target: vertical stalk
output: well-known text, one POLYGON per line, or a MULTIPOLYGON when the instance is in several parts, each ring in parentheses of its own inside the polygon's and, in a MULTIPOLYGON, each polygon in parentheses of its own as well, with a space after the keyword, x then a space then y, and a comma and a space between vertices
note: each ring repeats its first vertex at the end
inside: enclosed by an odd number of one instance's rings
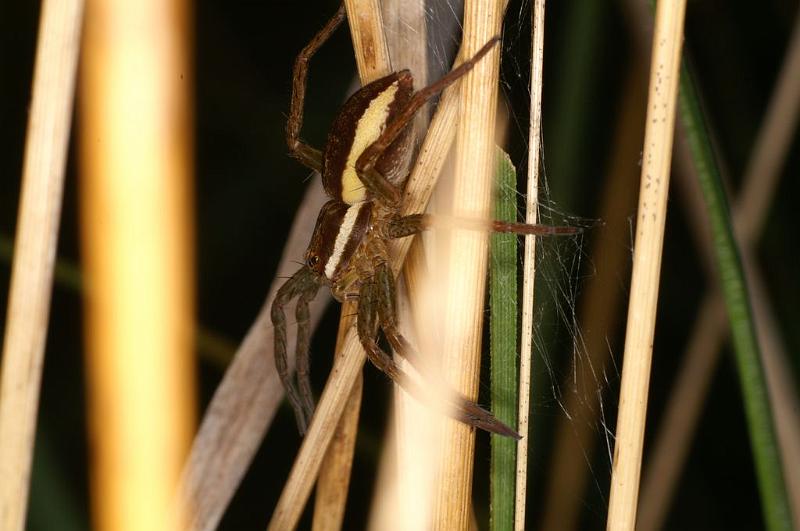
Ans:
POLYGON ((0 505, 0 529, 12 531, 24 529, 28 498, 35 432, 61 209, 66 156, 70 130, 83 8, 83 0, 47 0, 42 3, 31 103, 26 142, 15 249, 11 278, 0 380, 0 505))
MULTIPOLYGON (((444 321, 447 325, 442 331, 442 368, 445 379, 456 391, 474 399, 477 394, 480 362, 484 289, 486 278, 488 235, 455 229, 449 242, 445 282, 444 321)), ((458 217, 485 218, 490 214, 490 205, 500 50, 497 46, 461 80, 460 121, 456 132, 455 179, 453 190, 453 214, 458 217)), ((442 458, 438 471, 438 486, 434 494, 433 527, 437 529, 464 529, 469 526, 475 433, 468 426, 449 419, 445 422, 440 448, 442 458)), ((491 38, 499 33, 502 16, 501 1, 471 0, 465 4, 463 55, 469 57, 491 38)))
POLYGON ((693 155, 710 220, 715 258, 720 277, 720 284, 728 315, 753 454, 766 526, 772 530, 792 529, 792 525, 787 494, 783 476, 770 403, 750 306, 743 268, 733 233, 733 223, 721 179, 717 170, 711 146, 703 127, 702 116, 690 73, 684 66, 681 76, 680 91, 680 108, 682 120, 686 128, 687 140, 693 155))
MULTIPOLYGON (((523 302, 521 332, 519 406, 518 416, 519 420, 518 431, 523 437, 517 445, 515 518, 514 529, 518 531, 525 529, 525 519, 527 492, 527 472, 529 445, 529 422, 531 386, 531 365, 533 342, 533 311, 534 298, 536 241, 533 236, 526 236, 525 240, 523 286, 523 302)), ((541 136, 541 115, 543 72, 543 57, 545 0, 537 0, 534 4, 532 15, 531 97, 531 109, 529 137, 529 155, 526 209, 526 223, 537 224, 538 210, 538 189, 541 136)))
MULTIPOLYGON (((490 342, 492 411, 499 420, 510 426, 516 426, 518 381, 517 366, 517 236, 513 234, 495 234, 491 236, 490 292, 490 342)), ((509 530, 514 528, 516 440, 492 434, 491 439, 490 508, 490 526, 493 531, 509 530)), ((505 221, 516 221, 517 209, 517 187, 516 170, 507 154, 498 148, 497 153, 494 208, 494 219, 505 221)))
POLYGON ((82 64, 82 168, 81 227, 86 279, 86 337, 90 411, 89 422, 95 453, 91 472, 94 522, 100 530, 169 529, 179 523, 170 519, 170 506, 193 428, 193 353, 192 336, 194 321, 191 210, 192 141, 191 90, 193 77, 189 57, 190 14, 187 2, 92 0, 87 3, 86 39, 82 64))
POLYGON ((615 530, 632 530, 635 524, 653 342, 670 172, 685 6, 685 1, 678 0, 673 2, 662 1, 657 4, 652 50, 651 69, 638 210, 636 220, 636 234, 625 346, 607 528, 615 530))

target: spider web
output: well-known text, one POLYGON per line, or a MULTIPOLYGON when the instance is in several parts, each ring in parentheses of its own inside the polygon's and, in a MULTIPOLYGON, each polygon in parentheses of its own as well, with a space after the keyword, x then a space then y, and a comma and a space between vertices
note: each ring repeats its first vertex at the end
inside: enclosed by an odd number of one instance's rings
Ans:
MULTIPOLYGON (((617 330, 587 330, 585 304, 581 299, 582 292, 597 274, 588 244, 603 221, 581 216, 572 205, 580 203, 573 196, 585 193, 584 176, 576 176, 574 189, 560 183, 558 159, 550 168, 548 133, 553 120, 548 109, 549 86, 545 82, 538 215, 540 224, 580 226, 585 232, 575 237, 538 238, 536 248, 536 282, 532 364, 531 431, 535 433, 531 474, 535 492, 545 492, 553 470, 550 463, 560 436, 570 438, 581 453, 570 458, 583 460, 589 488, 579 495, 590 511, 600 517, 604 516, 614 443, 615 401, 620 373, 612 347, 617 330)), ((517 169, 518 220, 524 218, 530 90, 530 1, 511 2, 504 22, 499 115, 507 114, 506 149, 517 169)), ((436 79, 449 69, 460 39, 461 4, 455 0, 442 0, 425 4, 429 47, 429 79, 436 79)), ((618 273, 617 292, 622 295, 627 273, 618 273)), ((488 376, 485 370, 481 385, 482 395, 488 398, 488 376)), ((548 32, 546 28, 545 70, 548 74, 548 32)), ((620 243, 630 254, 631 239, 620 243)), ((520 238, 520 272, 523 243, 520 238)))

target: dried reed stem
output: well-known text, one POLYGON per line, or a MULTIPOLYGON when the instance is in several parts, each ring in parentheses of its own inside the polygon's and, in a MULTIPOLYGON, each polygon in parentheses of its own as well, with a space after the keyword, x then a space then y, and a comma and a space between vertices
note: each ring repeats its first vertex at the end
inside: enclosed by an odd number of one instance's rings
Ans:
POLYGON ((98 529, 171 529, 170 506, 194 423, 193 306, 191 203, 190 177, 192 170, 191 72, 188 43, 189 12, 186 2, 134 1, 88 1, 82 72, 83 131, 81 156, 84 176, 82 191, 82 239, 88 283, 86 329, 91 432, 95 449, 92 483, 94 519, 98 529))
MULTIPOLYGON (((428 404, 421 403, 395 384, 391 423, 391 429, 387 431, 374 498, 370 524, 372 529, 418 529, 426 526, 429 519, 431 475, 432 467, 428 466, 432 457, 428 418, 435 414, 428 404), (397 511, 398 506, 406 507, 404 511, 397 511)), ((413 75, 415 89, 420 89, 429 84, 427 55, 428 39, 426 0, 385 0, 383 4, 385 31, 391 54, 393 70, 409 69, 413 75)), ((424 313, 425 305, 421 300, 420 284, 425 277, 423 238, 414 240, 403 266, 402 279, 398 284, 397 293, 398 324, 400 331, 424 357, 428 357, 429 345, 421 340, 426 330, 417 318, 424 313)), ((412 127, 415 140, 423 138, 430 120, 426 107, 416 114, 412 127)), ((417 376, 415 368, 396 352, 393 359, 408 375, 417 376)))
POLYGON ((24 162, 14 258, 12 269, 2 361, 0 388, 0 513, 0 528, 11 531, 24 529, 37 414, 62 199, 66 155, 70 130, 83 8, 83 0, 46 0, 42 4, 24 162))
MULTIPOLYGON (((443 322, 448 324, 442 331, 442 372, 445 380, 457 391, 468 397, 476 398, 479 378, 484 291, 486 276, 488 235, 456 229, 449 240, 446 267, 443 322)), ((455 180, 453 191, 453 215, 484 219, 490 212, 492 181, 495 157, 494 140, 500 49, 495 48, 461 80, 460 118, 456 133, 455 180)), ((433 510, 433 528, 438 529, 466 529, 470 524, 472 475, 475 434, 471 428, 451 419, 446 419, 440 445, 441 459, 438 471, 433 510)), ((501 1, 489 2, 479 0, 465 2, 463 53, 468 58, 491 38, 499 33, 502 17, 501 1)))
POLYGON ((633 266, 615 447, 607 528, 617 530, 633 529, 635 522, 653 341, 669 180, 685 8, 685 1, 679 0, 674 2, 659 2, 657 6, 653 41, 647 115, 633 266))
MULTIPOLYGON (((759 275, 750 256, 760 234, 779 179, 800 112, 800 78, 796 74, 800 66, 800 16, 798 16, 788 49, 743 179, 743 184, 734 212, 734 220, 743 261, 749 266, 748 285, 753 291, 753 308, 758 328, 765 368, 776 418, 776 430, 781 447, 785 474, 795 521, 800 517, 800 430, 796 414, 791 412, 797 401, 789 370, 784 369, 786 354, 775 331, 774 320, 759 293, 763 293, 759 275)), ((642 492, 641 508, 638 524, 642 529, 659 529, 662 525, 688 451, 724 339, 729 331, 727 320, 719 293, 708 293, 703 301, 672 393, 673 397, 659 427, 652 454, 648 459, 642 492)), ((692 233, 706 235, 700 248, 710 249, 710 237, 699 225, 704 225, 706 216, 700 204, 702 212, 693 217, 698 225, 692 233)))
MULTIPOLYGON (((332 440, 329 445, 320 469, 315 500, 312 531, 333 531, 341 529, 345 510, 351 474, 363 388, 363 379, 360 375, 356 379, 332 440)), ((352 320, 342 317, 336 345, 338 350, 342 346, 348 329, 352 324, 352 320)))
MULTIPOLYGON (((520 531, 525 529, 525 520, 527 493, 527 477, 528 455, 530 435, 529 428, 531 374, 531 363, 533 344, 533 329, 536 241, 534 236, 526 236, 523 267, 523 298, 521 332, 519 390, 518 431, 523 437, 518 442, 517 451, 514 529, 520 531)), ((526 203, 526 223, 537 224, 538 206, 538 191, 541 138, 541 109, 542 101, 545 0, 535 0, 532 15, 531 97, 528 176, 526 203)))

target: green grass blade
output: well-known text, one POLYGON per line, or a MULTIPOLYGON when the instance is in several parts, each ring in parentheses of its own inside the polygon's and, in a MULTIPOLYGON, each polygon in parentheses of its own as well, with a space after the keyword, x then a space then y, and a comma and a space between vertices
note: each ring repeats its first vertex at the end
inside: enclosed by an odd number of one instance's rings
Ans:
MULTIPOLYGON (((490 263, 490 308, 491 408, 497 418, 513 428, 517 422, 517 391, 518 387, 517 356, 517 236, 513 234, 493 234, 491 238, 490 263)), ((516 451, 516 441, 511 438, 491 435, 490 526, 493 531, 502 531, 514 529, 514 510, 516 451)), ((498 149, 494 206, 494 217, 499 220, 516 221, 516 171, 507 154, 498 149)))
POLYGON ((681 73, 679 103, 680 114, 697 171, 710 220, 715 258, 731 328, 734 349, 755 465, 763 512, 768 529, 773 530, 791 529, 791 518, 765 378, 742 265, 733 233, 730 209, 705 125, 691 74, 684 63, 681 73))

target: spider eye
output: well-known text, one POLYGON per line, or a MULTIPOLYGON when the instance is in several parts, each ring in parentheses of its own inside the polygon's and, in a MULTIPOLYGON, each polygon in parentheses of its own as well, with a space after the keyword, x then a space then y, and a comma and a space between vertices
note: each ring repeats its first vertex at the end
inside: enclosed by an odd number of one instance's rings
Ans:
POLYGON ((308 257, 307 262, 308 267, 314 269, 319 263, 320 259, 318 255, 312 255, 308 257))

